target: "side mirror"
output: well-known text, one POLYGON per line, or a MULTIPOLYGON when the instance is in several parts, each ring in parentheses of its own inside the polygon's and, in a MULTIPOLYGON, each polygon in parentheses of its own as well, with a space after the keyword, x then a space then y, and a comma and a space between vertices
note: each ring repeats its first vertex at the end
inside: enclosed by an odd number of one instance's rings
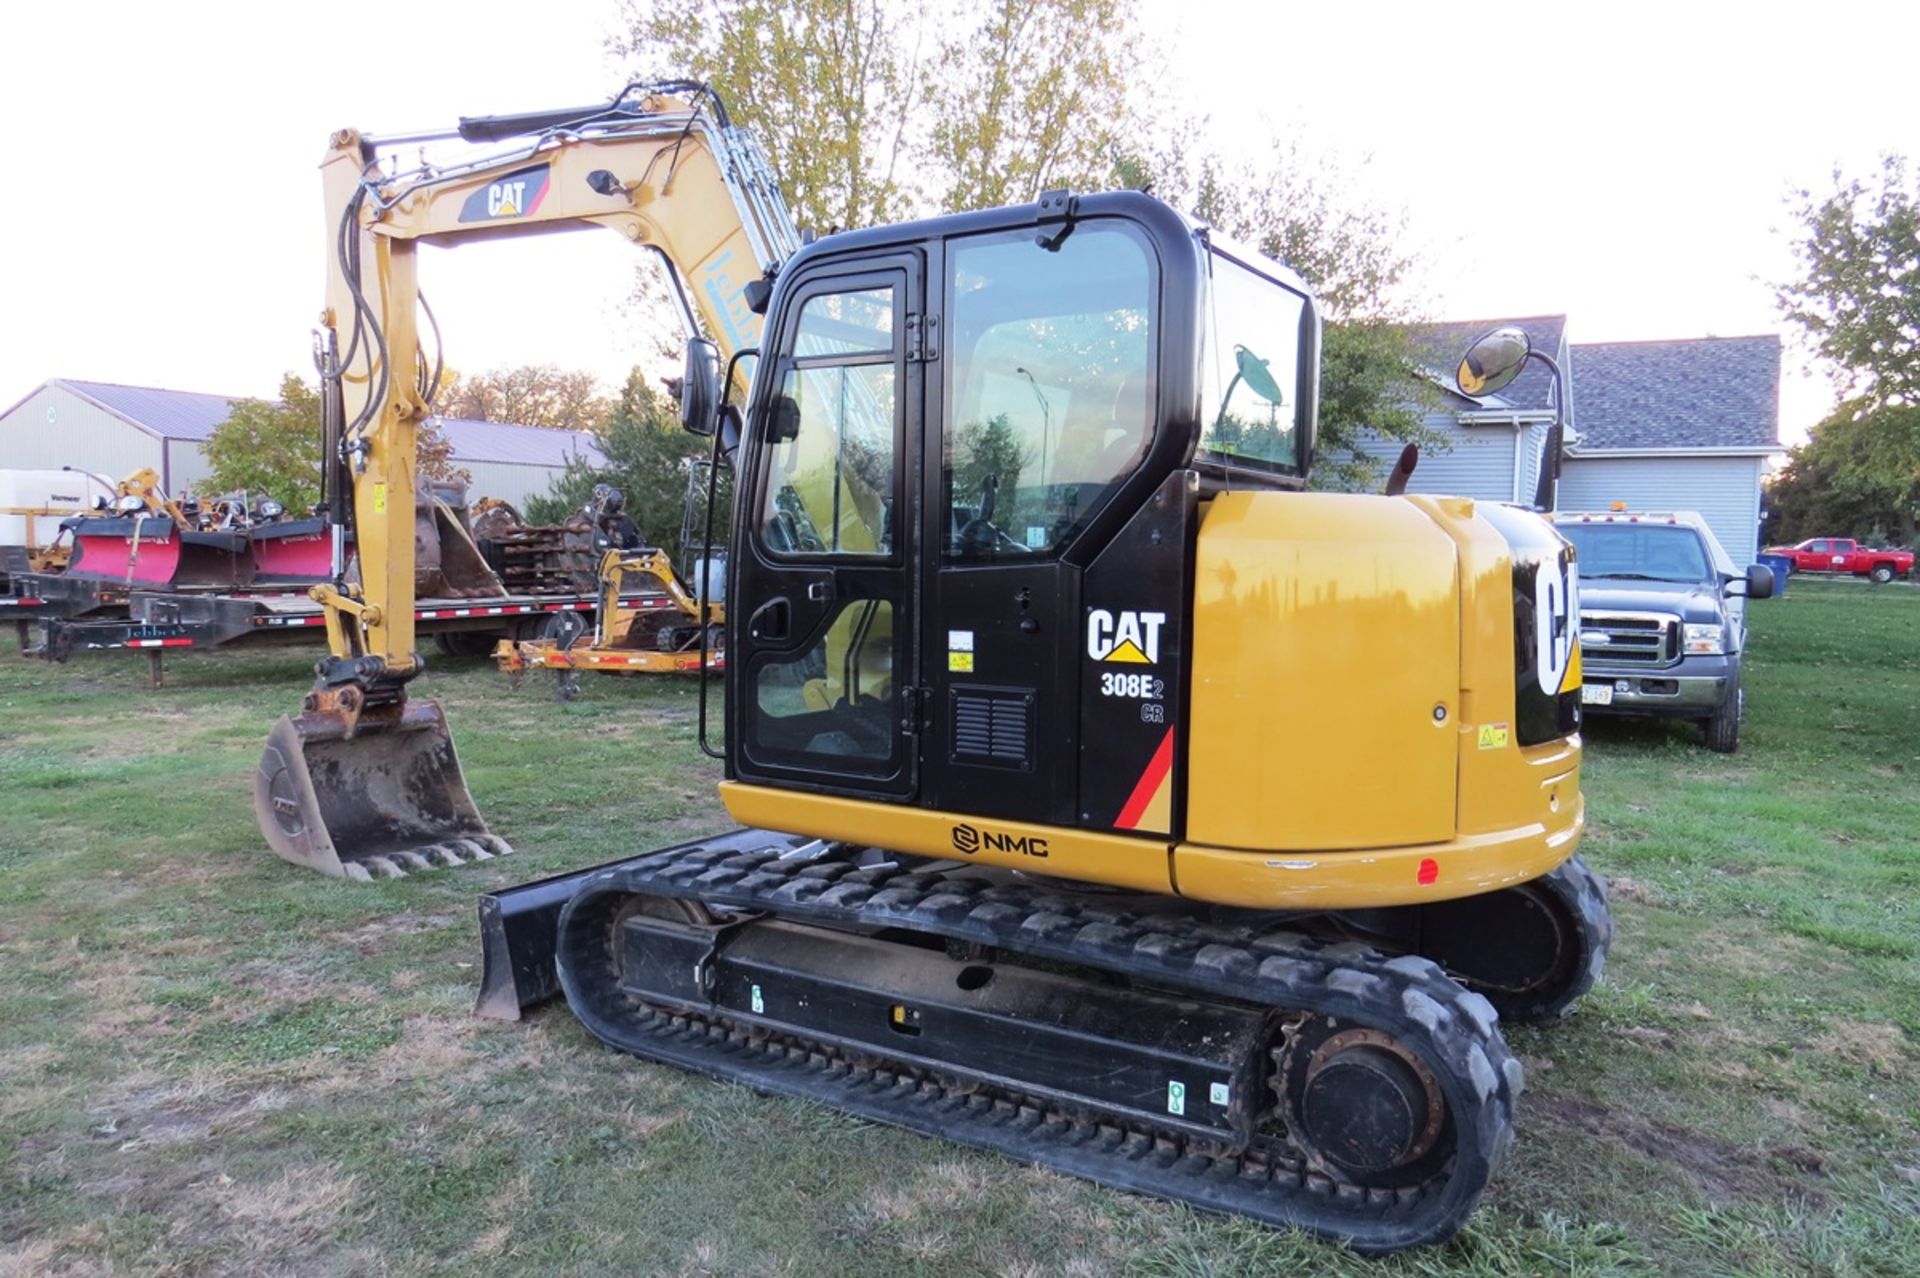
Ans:
POLYGON ((711 436, 715 429, 715 414, 719 399, 719 352, 715 342, 704 338, 694 338, 688 342, 684 372, 679 393, 682 425, 690 433, 704 437, 711 436))
POLYGON ((1456 370, 1456 383, 1462 394, 1475 398, 1496 394, 1516 378, 1531 354, 1531 340, 1524 330, 1512 325, 1491 330, 1474 340, 1456 370))
POLYGON ((1771 568, 1763 564, 1753 564, 1748 567, 1745 577, 1747 598, 1758 600, 1772 597, 1775 589, 1775 578, 1771 568))
POLYGON ((783 393, 775 398, 771 410, 769 441, 776 443, 796 439, 802 422, 800 408, 793 396, 783 393))

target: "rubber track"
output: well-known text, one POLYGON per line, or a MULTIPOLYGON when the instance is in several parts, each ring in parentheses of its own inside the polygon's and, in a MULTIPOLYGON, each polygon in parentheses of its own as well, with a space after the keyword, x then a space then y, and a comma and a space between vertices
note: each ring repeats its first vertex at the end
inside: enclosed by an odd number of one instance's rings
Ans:
POLYGON ((1609 906, 1605 881, 1576 855, 1537 881, 1565 904, 1575 920, 1587 953, 1581 971, 1546 1005, 1532 1011, 1525 1019, 1529 1022, 1556 1020, 1592 988, 1603 972, 1614 934, 1614 925, 1609 906))
POLYGON ((1493 1007, 1421 957, 1383 958, 1357 943, 1325 943, 1280 930, 1256 937, 1204 920, 1168 898, 1069 893, 1016 876, 962 865, 914 868, 854 865, 850 848, 807 856, 790 836, 746 831, 628 861, 583 885, 561 916, 556 958, 561 984, 575 1013, 596 1036, 625 1051, 743 1082, 760 1090, 811 1098, 857 1115, 1007 1154, 1106 1184, 1338 1239, 1361 1251, 1380 1252, 1445 1240, 1464 1223, 1512 1140, 1511 1116, 1523 1073, 1498 1032, 1493 1007), (697 900, 712 906, 845 927, 898 928, 1124 975, 1164 988, 1320 1015, 1384 1030, 1423 1056, 1438 1076, 1454 1121, 1456 1151, 1447 1166, 1417 1190, 1366 1189, 1260 1147, 1238 1152, 1124 1119, 1078 1111, 841 1052, 722 1012, 691 1017, 650 1007, 619 988, 613 917, 629 893, 697 900))

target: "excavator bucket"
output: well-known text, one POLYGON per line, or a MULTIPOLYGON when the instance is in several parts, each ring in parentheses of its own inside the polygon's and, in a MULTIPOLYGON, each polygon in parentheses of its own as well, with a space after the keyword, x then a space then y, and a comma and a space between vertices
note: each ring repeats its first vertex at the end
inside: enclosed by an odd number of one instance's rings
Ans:
POLYGON ((506 593, 499 579, 487 563, 464 518, 464 508, 457 508, 428 493, 421 493, 415 504, 415 563, 416 593, 421 596, 466 598, 497 597, 506 593))
POLYGON ((396 719, 377 722, 362 720, 352 733, 340 716, 311 710, 296 716, 283 716, 272 731, 255 776, 255 814, 272 849, 284 859, 331 876, 366 880, 482 860, 511 853, 512 847, 489 831, 468 791, 444 715, 435 701, 409 701, 396 719))

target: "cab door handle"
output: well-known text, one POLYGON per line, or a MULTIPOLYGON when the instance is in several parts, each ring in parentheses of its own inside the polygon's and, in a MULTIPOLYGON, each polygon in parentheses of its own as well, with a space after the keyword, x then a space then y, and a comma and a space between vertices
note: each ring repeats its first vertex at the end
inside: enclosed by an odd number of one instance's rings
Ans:
POLYGON ((789 601, 784 597, 777 597, 763 604, 750 615, 748 622, 749 637, 756 640, 783 640, 788 637, 791 612, 789 601))

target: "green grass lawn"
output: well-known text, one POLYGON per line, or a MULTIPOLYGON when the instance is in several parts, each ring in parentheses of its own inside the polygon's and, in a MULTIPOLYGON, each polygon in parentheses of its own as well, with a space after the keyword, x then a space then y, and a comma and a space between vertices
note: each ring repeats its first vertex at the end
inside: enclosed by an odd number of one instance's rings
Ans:
POLYGON ((1471 1225, 1453 1245, 1371 1263, 1304 1239, 1133 1197, 607 1052, 556 1005, 515 1026, 476 1021, 476 893, 718 828, 717 771, 694 747, 691 683, 584 677, 582 701, 556 705, 538 679, 516 694, 484 663, 435 670, 420 687, 446 704, 477 801, 521 857, 376 885, 331 882, 295 871, 261 850, 250 809, 252 763, 274 716, 298 704, 312 651, 174 658, 166 690, 147 691, 144 662, 93 658, 54 668, 0 654, 0 1274, 771 1273, 818 1274, 1920 1274, 1920 589, 1795 581, 1787 599, 1754 605, 1746 743, 1732 758, 1706 753, 1692 728, 1595 722, 1588 733, 1589 860, 1613 880, 1619 934, 1607 980, 1563 1026, 1508 1031, 1529 1072, 1515 1151, 1471 1225))

